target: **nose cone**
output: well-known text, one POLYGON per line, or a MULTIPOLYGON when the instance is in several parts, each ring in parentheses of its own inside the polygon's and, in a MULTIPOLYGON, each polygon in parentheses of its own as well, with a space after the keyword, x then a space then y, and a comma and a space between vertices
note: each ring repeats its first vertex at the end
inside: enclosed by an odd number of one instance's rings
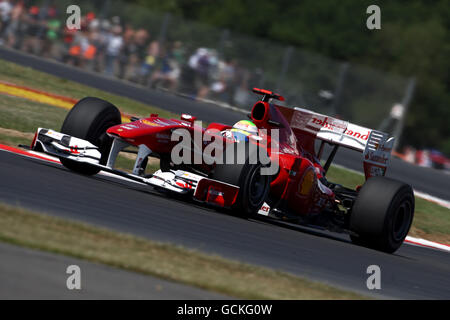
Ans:
POLYGON ((139 122, 131 122, 133 123, 129 123, 117 125, 114 126, 109 128, 106 132, 110 135, 117 136, 124 139, 127 139, 139 137, 146 134, 149 134, 149 132, 146 132, 145 128, 143 128, 139 124, 139 122))
POLYGON ((108 128, 106 132, 109 134, 114 135, 121 137, 125 137, 127 132, 127 131, 131 131, 127 129, 126 125, 122 124, 118 125, 116 125, 112 127, 108 128))
POLYGON ((141 120, 114 126, 106 130, 108 134, 120 137, 124 139, 132 139, 143 138, 145 137, 150 138, 155 135, 162 132, 170 131, 173 127, 177 127, 177 125, 170 123, 157 123, 151 120, 144 119, 141 120))

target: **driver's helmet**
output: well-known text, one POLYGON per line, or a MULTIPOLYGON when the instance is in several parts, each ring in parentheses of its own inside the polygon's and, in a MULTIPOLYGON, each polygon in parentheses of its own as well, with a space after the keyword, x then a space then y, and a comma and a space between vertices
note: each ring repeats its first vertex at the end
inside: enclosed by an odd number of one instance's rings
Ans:
POLYGON ((252 122, 248 120, 241 120, 233 125, 233 127, 230 131, 234 140, 237 142, 246 141, 248 141, 250 135, 258 135, 258 129, 256 125, 252 122))

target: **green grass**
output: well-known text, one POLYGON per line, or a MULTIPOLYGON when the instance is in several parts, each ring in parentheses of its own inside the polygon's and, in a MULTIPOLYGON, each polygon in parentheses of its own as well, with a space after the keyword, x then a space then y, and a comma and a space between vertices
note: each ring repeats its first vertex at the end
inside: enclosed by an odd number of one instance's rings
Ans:
POLYGON ((17 146, 20 144, 26 145, 30 145, 32 140, 24 137, 18 137, 0 133, 0 144, 2 144, 12 146, 17 146))
POLYGON ((352 189, 356 188, 356 186, 364 184, 365 179, 363 175, 362 174, 358 174, 342 168, 335 166, 331 165, 327 173, 327 179, 332 182, 338 183, 342 185, 352 189))
MULTIPOLYGON (((119 155, 117 159, 116 160, 115 167, 121 170, 123 170, 131 172, 134 166, 135 162, 135 155, 131 155, 134 157, 127 156, 126 157, 124 153, 119 153, 119 155)), ((153 158, 149 158, 145 173, 145 174, 149 174, 153 173, 159 169, 160 167, 159 163, 159 159, 153 158)))
POLYGON ((1 80, 13 83, 17 85, 27 86, 36 89, 45 91, 56 94, 78 99, 88 96, 93 96, 107 100, 117 106, 121 111, 140 116, 148 116, 152 113, 157 113, 163 117, 172 117, 179 118, 179 116, 168 111, 141 103, 134 100, 100 90, 65 79, 53 76, 46 73, 40 72, 28 67, 25 67, 0 59, 1 80))
POLYGON ((51 128, 55 130, 59 130, 64 120, 68 110, 60 108, 54 107, 17 97, 2 95, 0 93, 0 127, 10 129, 14 129, 23 132, 34 133, 38 127, 51 128))
POLYGON ((208 290, 214 291, 237 298, 250 299, 365 299, 361 295, 309 280, 287 273, 225 259, 216 255, 208 255, 200 252, 169 244, 157 242, 77 222, 66 220, 32 212, 0 203, 0 240, 5 242, 110 265, 116 267, 187 284, 208 290))
POLYGON ((429 236, 433 236, 434 239, 439 240, 446 243, 450 243, 450 210, 426 200, 416 197, 416 201, 415 216, 413 226, 422 231, 429 236), (440 234, 443 237, 439 237, 440 234))

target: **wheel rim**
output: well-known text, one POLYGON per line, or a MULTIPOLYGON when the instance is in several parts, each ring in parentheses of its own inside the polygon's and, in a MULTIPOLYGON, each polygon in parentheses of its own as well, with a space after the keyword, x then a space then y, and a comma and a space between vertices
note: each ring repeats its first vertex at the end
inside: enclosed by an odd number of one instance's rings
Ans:
POLYGON ((252 174, 249 185, 249 199, 252 205, 258 205, 265 193, 266 187, 266 177, 260 174, 260 167, 257 167, 252 174))
POLYGON ((411 203, 408 201, 404 201, 397 209, 393 221, 393 236, 395 241, 399 241, 403 240, 406 236, 409 229, 411 217, 412 216, 411 209, 411 203))

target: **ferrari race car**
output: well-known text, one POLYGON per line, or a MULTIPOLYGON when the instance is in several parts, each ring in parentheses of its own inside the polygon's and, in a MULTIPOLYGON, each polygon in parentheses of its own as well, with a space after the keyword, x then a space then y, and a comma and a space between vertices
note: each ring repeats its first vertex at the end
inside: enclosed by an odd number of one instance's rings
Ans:
POLYGON ((39 128, 31 145, 32 149, 58 157, 65 167, 80 174, 93 175, 102 170, 152 186, 158 191, 179 194, 209 205, 227 208, 244 217, 262 216, 349 234, 353 243, 391 253, 399 248, 409 231, 414 215, 414 194, 410 185, 384 177, 395 138, 385 133, 367 128, 300 108, 285 107, 276 102, 285 100, 282 96, 267 90, 253 88, 254 92, 262 95, 262 99, 254 104, 248 120, 241 121, 234 126, 217 123, 211 123, 205 128, 197 122, 195 117, 183 114, 180 119, 166 119, 154 114, 147 118, 132 118, 131 122, 122 124, 120 111, 109 102, 93 97, 86 97, 77 102, 68 114, 59 133, 50 129, 39 128), (361 152, 366 182, 354 190, 327 180, 326 174, 339 147, 349 148, 361 152), (115 168, 115 161, 120 151, 132 152, 133 148, 136 158, 131 174, 115 168), (150 175, 145 172, 149 156, 159 158, 160 169, 150 175), (326 144, 333 146, 324 165, 320 162, 326 144))

